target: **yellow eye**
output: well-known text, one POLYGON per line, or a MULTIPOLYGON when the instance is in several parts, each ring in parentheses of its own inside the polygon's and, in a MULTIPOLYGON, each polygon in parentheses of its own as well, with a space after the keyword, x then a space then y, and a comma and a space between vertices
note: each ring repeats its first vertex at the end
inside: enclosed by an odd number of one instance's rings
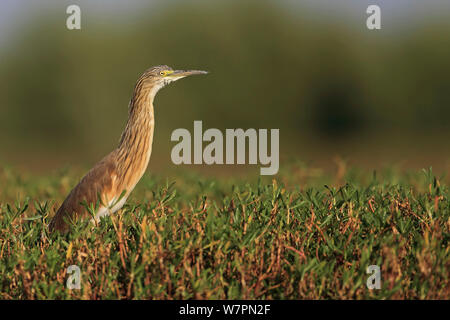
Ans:
POLYGON ((167 75, 166 74, 166 71, 160 71, 160 75, 163 76, 167 75))

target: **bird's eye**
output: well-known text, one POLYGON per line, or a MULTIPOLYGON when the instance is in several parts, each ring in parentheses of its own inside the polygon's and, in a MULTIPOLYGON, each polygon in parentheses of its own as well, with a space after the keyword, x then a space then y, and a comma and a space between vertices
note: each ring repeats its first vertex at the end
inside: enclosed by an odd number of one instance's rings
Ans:
POLYGON ((163 76, 166 74, 165 71, 160 71, 160 75, 163 76))

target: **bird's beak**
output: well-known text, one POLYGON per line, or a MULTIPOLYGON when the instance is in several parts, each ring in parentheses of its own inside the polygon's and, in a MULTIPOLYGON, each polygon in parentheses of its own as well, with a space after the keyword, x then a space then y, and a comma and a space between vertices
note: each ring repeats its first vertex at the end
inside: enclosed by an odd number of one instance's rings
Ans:
POLYGON ((188 76, 195 75, 203 74, 207 74, 209 72, 198 70, 176 70, 174 71, 168 75, 167 76, 167 77, 175 79, 175 80, 183 78, 188 76))

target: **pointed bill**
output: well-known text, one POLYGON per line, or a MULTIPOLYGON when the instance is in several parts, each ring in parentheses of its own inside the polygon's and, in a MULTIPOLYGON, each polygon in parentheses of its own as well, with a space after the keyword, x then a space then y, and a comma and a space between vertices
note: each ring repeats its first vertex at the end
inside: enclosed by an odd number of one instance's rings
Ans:
POLYGON ((193 75, 198 75, 205 74, 209 73, 207 71, 197 70, 176 70, 174 71, 168 75, 166 76, 170 78, 178 79, 193 75))

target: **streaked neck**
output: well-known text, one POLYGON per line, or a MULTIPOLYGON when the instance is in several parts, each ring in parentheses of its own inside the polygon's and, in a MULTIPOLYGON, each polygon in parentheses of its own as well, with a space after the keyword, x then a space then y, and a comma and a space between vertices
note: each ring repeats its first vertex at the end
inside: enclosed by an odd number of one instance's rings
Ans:
POLYGON ((118 169, 121 180, 125 183, 124 187, 128 188, 135 185, 146 170, 150 157, 152 146, 154 126, 154 114, 153 101, 154 95, 151 88, 139 86, 139 82, 136 86, 134 94, 130 102, 129 109, 129 115, 126 127, 121 137, 117 151, 118 162, 120 166, 118 169))

